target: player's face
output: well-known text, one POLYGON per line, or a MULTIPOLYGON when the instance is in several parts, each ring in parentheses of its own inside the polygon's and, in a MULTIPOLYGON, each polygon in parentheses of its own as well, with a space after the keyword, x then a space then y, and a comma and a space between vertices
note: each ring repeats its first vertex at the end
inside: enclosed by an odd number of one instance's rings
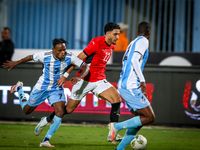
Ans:
POLYGON ((65 59, 66 47, 66 46, 63 42, 62 44, 58 44, 55 46, 56 47, 52 49, 54 53, 54 55, 57 59, 62 60, 64 57, 65 59))
POLYGON ((116 44, 116 43, 119 38, 120 30, 118 29, 114 29, 114 30, 109 32, 108 37, 109 37, 108 40, 109 38, 109 43, 112 44, 116 44))
POLYGON ((6 40, 10 38, 10 34, 8 29, 4 29, 1 34, 2 40, 6 40))

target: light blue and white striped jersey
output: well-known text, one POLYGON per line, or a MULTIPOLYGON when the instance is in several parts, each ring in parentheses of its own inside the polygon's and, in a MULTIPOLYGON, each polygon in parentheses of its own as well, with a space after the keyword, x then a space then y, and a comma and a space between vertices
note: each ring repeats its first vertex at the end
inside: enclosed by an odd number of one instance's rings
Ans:
POLYGON ((58 59, 54 57, 53 52, 52 50, 49 51, 42 52, 38 53, 35 53, 33 56, 33 60, 36 61, 42 62, 44 64, 43 73, 40 77, 35 86, 35 88, 40 90, 41 89, 53 90, 59 87, 56 80, 61 78, 65 72, 67 68, 71 63, 81 68, 84 62, 71 53, 66 53, 65 59, 61 60, 58 59))
POLYGON ((133 64, 133 56, 134 52, 137 52, 141 54, 141 57, 139 61, 140 67, 142 72, 147 60, 149 52, 148 48, 149 46, 149 42, 147 38, 142 36, 139 36, 129 44, 125 53, 122 60, 122 71, 120 75, 120 78, 118 82, 118 88, 129 89, 137 88, 140 84, 140 81, 135 71, 133 64))

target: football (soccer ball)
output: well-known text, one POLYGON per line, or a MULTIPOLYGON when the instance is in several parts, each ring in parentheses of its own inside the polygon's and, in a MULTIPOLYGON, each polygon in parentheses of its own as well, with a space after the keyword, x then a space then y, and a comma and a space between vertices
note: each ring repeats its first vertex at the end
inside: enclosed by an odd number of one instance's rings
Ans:
POLYGON ((147 144, 147 139, 142 135, 136 135, 134 139, 130 142, 132 148, 136 150, 142 150, 146 148, 147 144))

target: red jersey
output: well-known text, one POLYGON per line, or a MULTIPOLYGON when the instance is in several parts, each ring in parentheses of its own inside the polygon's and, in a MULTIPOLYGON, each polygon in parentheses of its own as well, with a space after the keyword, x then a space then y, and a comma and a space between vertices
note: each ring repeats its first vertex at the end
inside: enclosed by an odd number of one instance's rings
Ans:
MULTIPOLYGON (((86 63, 90 66, 90 70, 88 74, 84 79, 85 81, 94 82, 105 79, 106 78, 105 73, 104 73, 106 69, 106 65, 109 60, 111 56, 111 54, 115 47, 114 44, 108 45, 105 40, 104 36, 100 36, 92 39, 87 46, 83 51, 87 56, 87 58, 83 61, 86 63)), ((77 74, 77 76, 80 75, 81 69, 77 74)))

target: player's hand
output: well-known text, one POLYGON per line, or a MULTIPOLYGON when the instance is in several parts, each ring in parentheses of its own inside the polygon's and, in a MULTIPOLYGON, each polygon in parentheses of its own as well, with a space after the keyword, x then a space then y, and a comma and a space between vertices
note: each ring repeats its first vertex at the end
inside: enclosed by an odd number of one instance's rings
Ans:
POLYGON ((144 82, 140 82, 140 85, 137 89, 141 88, 141 92, 147 97, 146 92, 146 83, 144 82))
POLYGON ((70 79, 71 82, 74 86, 78 81, 82 80, 78 77, 74 77, 70 79))
POLYGON ((6 63, 5 61, 2 66, 5 68, 9 68, 8 71, 9 71, 16 66, 15 62, 7 60, 6 59, 6 63))
POLYGON ((57 80, 58 86, 59 87, 63 85, 66 81, 67 78, 64 76, 61 77, 61 78, 57 80))

